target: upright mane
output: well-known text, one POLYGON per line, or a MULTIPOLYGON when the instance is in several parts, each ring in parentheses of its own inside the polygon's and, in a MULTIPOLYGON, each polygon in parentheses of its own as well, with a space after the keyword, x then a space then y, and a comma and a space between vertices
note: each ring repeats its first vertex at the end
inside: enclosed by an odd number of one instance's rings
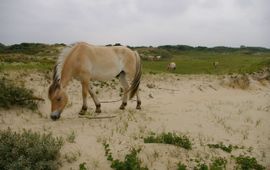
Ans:
POLYGON ((58 57, 58 58, 54 67, 53 76, 53 83, 56 83, 60 81, 61 79, 62 72, 63 66, 65 62, 68 55, 76 44, 77 43, 73 44, 64 48, 61 52, 59 56, 58 57))
POLYGON ((56 89, 60 88, 60 86, 59 82, 61 79, 62 72, 63 66, 65 62, 67 57, 73 48, 76 44, 72 44, 72 45, 65 47, 60 54, 54 67, 53 74, 53 81, 50 87, 49 88, 49 96, 53 94, 54 93, 56 89))

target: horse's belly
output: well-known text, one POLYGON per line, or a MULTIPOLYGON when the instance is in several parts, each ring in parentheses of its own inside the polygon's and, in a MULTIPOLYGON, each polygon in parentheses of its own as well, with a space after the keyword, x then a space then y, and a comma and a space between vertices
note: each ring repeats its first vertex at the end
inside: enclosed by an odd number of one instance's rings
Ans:
POLYGON ((122 70, 112 70, 108 71, 104 70, 96 70, 92 71, 91 75, 91 79, 93 80, 97 80, 104 81, 111 80, 117 76, 121 71, 122 70))

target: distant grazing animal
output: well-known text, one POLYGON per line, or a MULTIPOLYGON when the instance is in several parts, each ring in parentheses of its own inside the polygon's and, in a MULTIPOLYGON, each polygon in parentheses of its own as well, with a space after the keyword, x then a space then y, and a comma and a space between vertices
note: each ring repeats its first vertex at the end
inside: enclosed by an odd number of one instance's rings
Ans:
POLYGON ((173 71, 176 70, 176 63, 174 62, 172 62, 167 65, 167 70, 173 71))
POLYGON ((215 68, 217 68, 219 64, 219 63, 220 62, 217 61, 213 62, 214 69, 215 68))
POLYGON ((155 57, 150 55, 150 56, 147 57, 148 60, 153 61, 155 57))
POLYGON ((154 59, 155 60, 159 61, 161 58, 161 56, 155 56, 154 59))
POLYGON ((97 97, 89 85, 89 81, 97 80, 101 81, 110 80, 115 77, 119 78, 120 82, 124 89, 124 93, 120 109, 124 109, 127 104, 128 92, 130 100, 135 94, 137 98, 137 109, 141 109, 141 101, 139 95, 139 88, 141 76, 141 61, 137 52, 133 51, 126 47, 120 46, 104 47, 106 46, 96 46, 81 42, 82 43, 77 43, 61 54, 54 69, 53 77, 53 81, 49 88, 48 96, 51 102, 51 118, 54 120, 59 119, 61 114, 67 103, 68 99, 66 92, 67 84, 74 78, 80 81, 82 86, 82 91, 83 103, 82 108, 79 114, 85 114, 87 107, 87 95, 90 94, 96 106, 96 113, 101 113, 101 105, 97 97), (130 88, 126 78, 133 79, 130 88))

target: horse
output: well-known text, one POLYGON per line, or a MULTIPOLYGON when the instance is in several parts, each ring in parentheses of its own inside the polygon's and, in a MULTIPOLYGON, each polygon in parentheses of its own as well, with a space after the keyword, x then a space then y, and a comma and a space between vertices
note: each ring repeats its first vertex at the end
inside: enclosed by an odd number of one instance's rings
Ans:
POLYGON ((213 64, 214 68, 216 69, 218 67, 219 63, 218 61, 214 61, 213 64))
POLYGON ((173 70, 173 72, 176 68, 176 63, 174 62, 172 62, 167 65, 167 70, 173 70))
POLYGON ((131 100, 136 94, 137 100, 137 104, 136 109, 141 109, 141 102, 139 94, 139 88, 141 77, 141 60, 139 54, 135 51, 123 46, 113 46, 111 47, 91 45, 84 42, 79 42, 63 50, 63 51, 59 56, 53 71, 53 80, 48 91, 48 97, 51 102, 51 119, 55 120, 59 119, 68 101, 68 97, 66 91, 69 82, 74 78, 81 82, 82 90, 82 96, 83 102, 82 107, 79 113, 81 115, 85 114, 87 110, 87 95, 90 94, 95 104, 96 108, 95 113, 101 113, 101 105, 96 95, 89 85, 90 81, 98 80, 99 81, 105 81, 110 80, 116 77, 119 78, 120 83, 123 87, 124 93, 122 97, 122 103, 119 109, 124 110, 127 104, 128 96, 131 100), (131 85, 128 84, 128 79, 132 80, 131 85))

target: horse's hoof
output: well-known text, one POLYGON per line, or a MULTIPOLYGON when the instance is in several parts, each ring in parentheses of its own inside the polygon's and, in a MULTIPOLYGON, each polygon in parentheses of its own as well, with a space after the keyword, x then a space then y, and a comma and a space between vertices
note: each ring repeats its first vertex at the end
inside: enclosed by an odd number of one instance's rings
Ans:
POLYGON ((79 115, 85 115, 86 111, 87 110, 81 110, 79 113, 79 115))
POLYGON ((123 102, 120 107, 119 109, 122 110, 126 109, 125 108, 126 105, 127 107, 127 103, 125 102, 123 102))
POLYGON ((137 106, 136 108, 137 110, 141 110, 141 106, 137 106))
POLYGON ((101 113, 101 109, 97 109, 96 108, 95 113, 101 113))
POLYGON ((88 106, 82 106, 82 108, 80 112, 78 113, 81 115, 85 115, 86 112, 88 108, 86 107, 88 106))

